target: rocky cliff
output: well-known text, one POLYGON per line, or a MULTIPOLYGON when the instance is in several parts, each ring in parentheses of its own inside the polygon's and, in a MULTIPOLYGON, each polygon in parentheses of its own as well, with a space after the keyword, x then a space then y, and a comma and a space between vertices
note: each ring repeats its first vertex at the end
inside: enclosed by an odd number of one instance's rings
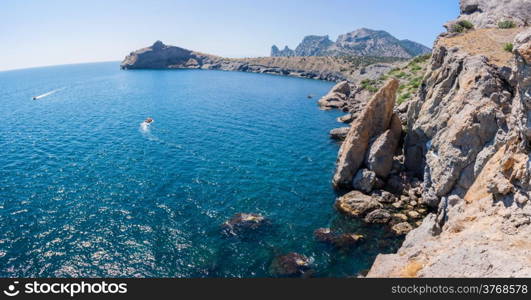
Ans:
POLYGON ((270 57, 233 59, 197 52, 174 46, 166 45, 158 40, 153 45, 130 53, 121 63, 121 69, 200 69, 250 72, 281 75, 335 81, 347 80, 355 82, 368 78, 377 77, 399 65, 401 61, 394 58, 364 57, 326 57, 322 56, 302 57, 270 57))
POLYGON ((407 132, 403 147, 405 159, 404 166, 408 176, 421 178, 423 191, 420 200, 431 209, 419 227, 409 233, 398 253, 378 256, 368 275, 374 277, 486 277, 531 276, 531 244, 529 237, 531 230, 530 179, 529 155, 531 92, 531 29, 526 26, 531 14, 528 1, 474 1, 462 0, 460 20, 467 19, 474 27, 464 33, 443 34, 437 40, 430 63, 416 97, 410 104, 407 115, 407 132), (508 18, 513 19, 516 29, 491 28, 508 18))
POLYGON ((352 32, 340 35, 335 42, 331 41, 328 36, 307 36, 293 51, 286 46, 281 52, 276 45, 272 47, 271 56, 368 56, 392 57, 409 58, 431 52, 431 49, 418 43, 408 40, 399 40, 385 31, 373 30, 365 28, 361 28, 352 32))

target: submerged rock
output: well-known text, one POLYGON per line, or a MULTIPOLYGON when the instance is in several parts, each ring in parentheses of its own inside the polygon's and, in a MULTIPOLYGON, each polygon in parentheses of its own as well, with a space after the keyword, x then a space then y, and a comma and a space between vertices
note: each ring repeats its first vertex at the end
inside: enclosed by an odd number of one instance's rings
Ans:
POLYGON ((239 213, 235 215, 230 219, 221 225, 223 230, 226 234, 236 235, 248 230, 254 230, 258 229, 267 223, 267 219, 260 214, 248 213, 239 213))
POLYGON ((352 127, 347 136, 339 151, 333 183, 335 187, 343 187, 350 188, 352 183, 352 179, 362 164, 371 139, 381 134, 388 129, 392 118, 398 84, 397 79, 391 79, 377 92, 367 104, 363 111, 352 124, 352 127))
POLYGON ((361 234, 349 233, 345 233, 341 234, 333 233, 330 228, 320 228, 316 230, 315 229, 314 234, 315 238, 319 241, 333 245, 334 247, 341 248, 350 247, 358 244, 365 239, 365 236, 361 234))
POLYGON ((311 259, 303 255, 293 252, 288 254, 276 257, 273 261, 271 265, 271 269, 273 273, 278 275, 285 276, 291 276, 302 275, 306 272, 310 270, 311 263, 311 259))

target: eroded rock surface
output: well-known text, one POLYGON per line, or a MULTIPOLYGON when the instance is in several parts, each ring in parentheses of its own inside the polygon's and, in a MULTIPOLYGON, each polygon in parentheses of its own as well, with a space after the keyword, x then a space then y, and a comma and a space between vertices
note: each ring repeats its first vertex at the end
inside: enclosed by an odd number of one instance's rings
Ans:
POLYGON ((345 187, 350 188, 354 176, 363 162, 371 139, 381 134, 388 129, 392 118, 398 84, 397 79, 392 79, 387 82, 385 86, 376 93, 367 104, 367 105, 358 118, 352 123, 351 128, 346 138, 339 151, 333 183, 337 187, 345 187))
MULTIPOLYGON (((408 167, 422 174, 424 187, 421 199, 437 209, 423 220, 421 225, 407 234, 406 239, 397 254, 379 255, 368 273, 368 277, 531 277, 531 243, 529 239, 531 232, 531 222, 529 152, 529 111, 531 100, 530 60, 531 56, 531 29, 525 28, 515 37, 511 65, 501 65, 493 59, 494 55, 483 56, 475 51, 473 45, 455 45, 449 49, 444 36, 437 41, 431 63, 417 98, 410 106, 408 114, 409 129, 406 138, 406 160, 408 167)), ((469 18, 479 26, 493 24, 494 20, 520 5, 529 5, 528 1, 461 1, 462 18, 469 18)), ((514 12, 515 21, 531 11, 528 7, 525 11, 514 12)), ((394 226, 396 232, 406 229, 399 223, 394 226)), ((513 34, 500 28, 496 34, 513 34)), ((464 34, 462 41, 466 41, 466 35, 474 32, 464 34)))

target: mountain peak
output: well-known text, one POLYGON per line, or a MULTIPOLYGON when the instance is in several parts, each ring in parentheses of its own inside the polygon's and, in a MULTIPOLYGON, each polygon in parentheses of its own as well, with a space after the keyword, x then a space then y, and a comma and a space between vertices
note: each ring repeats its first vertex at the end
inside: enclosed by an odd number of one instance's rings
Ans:
POLYGON ((360 28, 353 31, 338 36, 336 42, 331 41, 328 35, 321 36, 317 35, 309 35, 303 38, 302 42, 293 50, 288 48, 281 51, 272 51, 271 56, 341 56, 345 55, 362 56, 374 56, 395 57, 408 58, 430 52, 430 48, 409 40, 400 40, 385 31, 366 28, 360 28))

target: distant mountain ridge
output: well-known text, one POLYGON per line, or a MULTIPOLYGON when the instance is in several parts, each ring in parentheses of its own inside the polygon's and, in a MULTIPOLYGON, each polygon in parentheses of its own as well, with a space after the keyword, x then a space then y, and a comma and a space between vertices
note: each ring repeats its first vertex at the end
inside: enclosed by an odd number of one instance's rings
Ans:
POLYGON ((271 57, 304 56, 343 56, 347 55, 362 56, 372 56, 389 57, 410 58, 419 55, 430 53, 431 49, 419 43, 407 39, 399 40, 387 32, 382 30, 374 30, 365 28, 361 28, 351 32, 340 35, 335 43, 327 35, 321 36, 314 35, 306 36, 298 46, 293 50, 286 46, 282 51, 274 44, 271 49, 271 57))

